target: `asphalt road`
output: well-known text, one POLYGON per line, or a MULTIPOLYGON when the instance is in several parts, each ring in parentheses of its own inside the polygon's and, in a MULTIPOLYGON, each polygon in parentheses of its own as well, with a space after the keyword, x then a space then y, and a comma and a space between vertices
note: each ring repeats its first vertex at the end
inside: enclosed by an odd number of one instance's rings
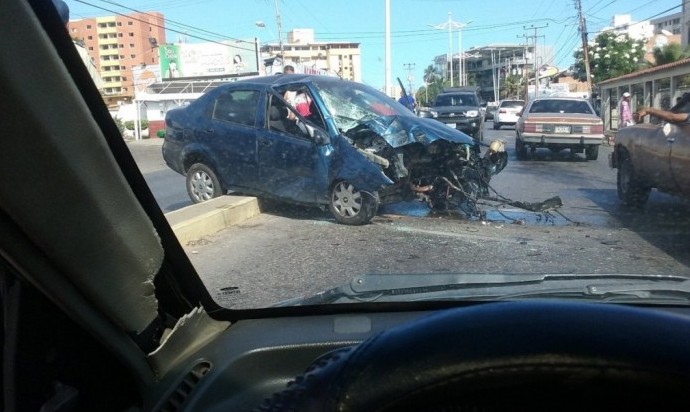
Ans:
MULTIPOLYGON (((514 155, 514 130, 509 127, 496 132, 487 127, 485 136, 488 141, 497 138, 505 139, 510 155, 508 167, 491 181, 493 188, 501 195, 514 200, 534 202, 560 195, 564 205, 555 213, 537 214, 494 203, 485 206, 487 220, 469 220, 458 214, 432 215, 423 203, 414 202, 383 207, 370 226, 352 227, 336 224, 327 212, 316 209, 287 206, 276 207, 244 223, 183 246, 211 292, 224 306, 236 308, 261 307, 286 299, 308 295, 346 283, 359 274, 420 273, 629 273, 690 275, 690 221, 687 217, 688 202, 654 191, 646 208, 641 211, 629 211, 619 207, 615 184, 616 174, 606 164, 610 147, 602 146, 598 161, 585 161, 583 154, 557 153, 539 149, 529 160, 517 161, 514 155), (228 287, 235 288, 231 294, 226 293, 228 287)), ((188 202, 183 177, 168 174, 158 151, 141 145, 141 152, 134 157, 144 163, 141 169, 165 212, 188 202)))

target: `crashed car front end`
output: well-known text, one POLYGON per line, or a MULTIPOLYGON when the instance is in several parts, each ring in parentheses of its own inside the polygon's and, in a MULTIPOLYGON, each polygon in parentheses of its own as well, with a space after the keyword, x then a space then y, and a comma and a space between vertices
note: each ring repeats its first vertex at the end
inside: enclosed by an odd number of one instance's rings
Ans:
POLYGON ((500 172, 507 165, 507 154, 503 142, 496 141, 487 147, 484 156, 481 155, 481 144, 464 135, 443 127, 437 127, 424 119, 400 116, 390 121, 378 121, 368 122, 345 133, 355 147, 365 152, 374 154, 388 160, 388 165, 382 163, 383 172, 396 183, 379 194, 383 203, 415 199, 426 201, 430 207, 437 209, 453 209, 460 208, 468 214, 475 214, 476 201, 489 194, 489 183, 492 176, 500 172))
POLYGON ((379 194, 382 203, 391 203, 416 199, 424 201, 434 209, 461 209, 470 215, 477 214, 476 201, 489 194, 489 183, 492 176, 500 172, 507 165, 507 155, 503 141, 495 141, 490 145, 482 144, 463 133, 448 127, 434 120, 413 116, 403 107, 383 94, 359 84, 349 84, 344 88, 338 83, 317 84, 320 96, 340 135, 344 136, 363 156, 380 167, 384 173, 394 184, 381 190, 379 194), (482 146, 486 149, 482 156, 482 146))

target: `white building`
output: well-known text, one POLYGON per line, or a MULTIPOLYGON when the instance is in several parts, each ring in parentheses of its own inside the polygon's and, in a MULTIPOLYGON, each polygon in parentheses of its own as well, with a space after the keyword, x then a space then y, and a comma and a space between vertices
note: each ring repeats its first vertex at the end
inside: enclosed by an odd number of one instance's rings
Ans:
POLYGON ((298 28, 288 32, 286 44, 268 44, 261 47, 262 54, 267 55, 277 56, 282 54, 285 64, 298 64, 305 68, 311 68, 325 71, 329 74, 336 75, 344 79, 361 82, 362 77, 360 44, 352 42, 320 42, 316 41, 313 28, 298 28))
POLYGON ((645 40, 651 38, 654 34, 654 26, 648 21, 637 22, 632 20, 631 15, 627 14, 623 15, 613 15, 611 26, 603 28, 600 32, 611 31, 615 32, 617 34, 625 34, 632 39, 637 40, 645 40))

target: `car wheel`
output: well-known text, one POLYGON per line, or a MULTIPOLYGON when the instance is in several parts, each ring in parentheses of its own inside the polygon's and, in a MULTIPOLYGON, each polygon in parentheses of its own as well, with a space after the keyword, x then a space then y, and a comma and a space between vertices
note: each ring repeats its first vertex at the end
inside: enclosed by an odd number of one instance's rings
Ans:
POLYGON ((599 151, 599 145, 588 145, 585 150, 586 159, 589 160, 597 160, 599 151))
POLYGON ((480 175, 475 171, 470 169, 466 169, 462 176, 461 187, 463 191, 464 199, 459 205, 461 210, 469 216, 473 216, 478 213, 476 205, 477 201, 481 195, 480 175))
POLYGON ((196 163, 191 166, 187 172, 186 179, 186 183, 188 195, 194 203, 200 203, 225 194, 219 179, 211 168, 201 163, 196 163))
POLYGON ((617 171, 617 188, 618 196, 623 205, 637 208, 642 207, 650 195, 651 187, 643 185, 636 175, 630 158, 627 154, 623 154, 620 160, 617 171))
POLYGON ((370 193, 358 190, 350 183, 346 181, 340 181, 333 186, 330 196, 329 209, 337 222, 342 224, 353 225, 360 225, 368 223, 376 214, 378 207, 378 200, 370 193))
POLYGON ((524 160, 527 156, 527 149, 524 143, 517 137, 516 138, 515 142, 515 146, 516 158, 519 160, 524 160))

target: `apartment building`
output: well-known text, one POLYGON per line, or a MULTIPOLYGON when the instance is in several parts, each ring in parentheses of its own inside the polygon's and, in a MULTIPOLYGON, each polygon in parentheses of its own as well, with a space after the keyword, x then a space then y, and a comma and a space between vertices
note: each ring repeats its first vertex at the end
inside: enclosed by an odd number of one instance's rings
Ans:
POLYGON ((345 79, 361 82, 361 52, 359 43, 347 42, 319 42, 315 41, 314 29, 295 29, 287 33, 287 43, 281 44, 266 44, 261 47, 261 52, 265 55, 282 55, 286 64, 293 63, 298 63, 305 67, 322 70, 345 79))
POLYGON ((159 64, 158 44, 166 44, 164 25, 164 16, 156 11, 147 13, 133 13, 125 16, 119 15, 77 20, 71 20, 68 25, 68 30, 72 38, 83 43, 98 71, 102 80, 101 93, 107 105, 112 106, 132 101, 134 94, 134 84, 132 72, 132 68, 159 64))

